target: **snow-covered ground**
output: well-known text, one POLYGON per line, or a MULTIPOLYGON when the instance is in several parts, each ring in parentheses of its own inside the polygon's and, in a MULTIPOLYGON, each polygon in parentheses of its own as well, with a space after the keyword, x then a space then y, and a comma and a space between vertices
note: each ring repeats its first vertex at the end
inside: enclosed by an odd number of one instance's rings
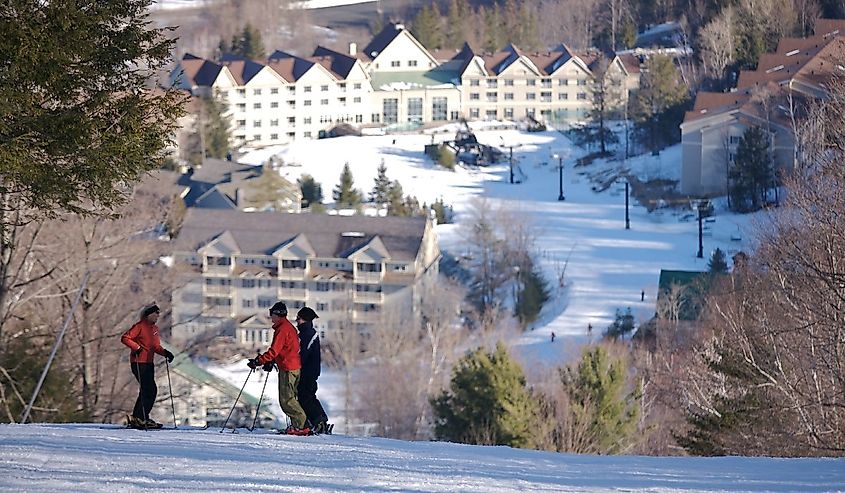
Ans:
MULTIPOLYGON (((150 7, 154 10, 173 10, 204 7, 209 5, 215 3, 215 0, 156 0, 150 7)), ((378 0, 306 0, 298 2, 294 2, 293 5, 302 9, 313 9, 355 4, 376 2, 378 0)))
POLYGON ((686 492, 831 492, 845 489, 845 459, 702 458, 672 458, 625 456, 580 456, 497 447, 481 447, 438 442, 408 442, 386 439, 333 436, 290 437, 263 432, 219 433, 219 429, 138 431, 120 429, 106 425, 0 425, 0 492, 133 492, 137 491, 176 492, 253 492, 273 491, 296 492, 494 492, 646 492, 655 493, 686 492))
MULTIPOLYGON (((747 230, 751 216, 735 215, 720 209, 713 221, 706 224, 703 259, 698 259, 698 224, 690 210, 661 209, 651 213, 630 199, 630 230, 625 230, 625 192, 621 181, 597 193, 588 175, 624 166, 641 179, 667 178, 676 180, 680 174, 680 145, 667 149, 657 156, 645 155, 621 161, 605 162, 574 168, 574 160, 586 151, 574 146, 559 132, 528 133, 515 130, 493 130, 479 122, 476 134, 480 142, 498 146, 513 146, 517 184, 509 183, 509 164, 473 169, 459 167, 453 172, 438 166, 423 154, 424 145, 454 138, 454 125, 423 135, 349 137, 297 142, 289 146, 269 148, 247 154, 241 161, 258 165, 275 155, 286 163, 280 172, 293 182, 306 172, 322 184, 324 199, 331 202, 331 191, 337 184, 344 163, 349 163, 357 187, 365 193, 371 191, 379 163, 385 161, 388 178, 399 181, 405 193, 429 204, 440 197, 455 208, 457 224, 469 220, 470 201, 475 197, 486 197, 494 207, 501 206, 519 215, 536 227, 538 259, 554 295, 538 322, 510 345, 519 349, 522 361, 556 365, 573 359, 590 337, 597 338, 612 321, 616 311, 631 308, 639 323, 654 315, 660 269, 706 270, 710 252, 718 246, 730 256, 748 245, 751 234, 747 230), (564 201, 559 201, 558 161, 553 155, 564 156, 564 201), (558 284, 559 275, 565 267, 564 287, 558 284), (587 332, 588 324, 593 326, 592 337, 587 332)), ((466 252, 459 224, 437 226, 441 249, 456 255, 466 252)))

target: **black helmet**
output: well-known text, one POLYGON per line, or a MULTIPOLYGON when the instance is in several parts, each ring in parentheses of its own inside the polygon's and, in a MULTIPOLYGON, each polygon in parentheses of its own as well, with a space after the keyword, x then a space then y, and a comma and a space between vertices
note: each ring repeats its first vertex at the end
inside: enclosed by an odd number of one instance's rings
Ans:
POLYGON ((304 307, 299 310, 297 314, 297 318, 307 321, 312 321, 317 318, 319 318, 317 314, 309 307, 304 307))
POLYGON ((283 317, 287 315, 288 311, 286 306, 284 302, 279 301, 274 304, 270 309, 269 313, 272 315, 282 316, 283 317))

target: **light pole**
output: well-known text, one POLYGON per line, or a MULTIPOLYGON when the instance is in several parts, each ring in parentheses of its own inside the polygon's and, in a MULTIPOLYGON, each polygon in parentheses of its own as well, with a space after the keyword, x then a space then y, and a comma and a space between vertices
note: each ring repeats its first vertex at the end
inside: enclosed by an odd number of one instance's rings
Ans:
POLYGON ((565 201, 564 191, 563 178, 564 171, 563 160, 563 154, 554 153, 551 157, 559 160, 558 171, 559 169, 559 194, 558 201, 565 201))
POLYGON ((503 136, 499 136, 502 143, 500 147, 507 148, 509 149, 509 183, 512 184, 514 183, 513 160, 513 148, 522 146, 521 144, 509 145, 511 146, 505 145, 503 136))
POLYGON ((629 182, 626 176, 625 187, 625 229, 628 230, 630 229, 629 204, 629 182))

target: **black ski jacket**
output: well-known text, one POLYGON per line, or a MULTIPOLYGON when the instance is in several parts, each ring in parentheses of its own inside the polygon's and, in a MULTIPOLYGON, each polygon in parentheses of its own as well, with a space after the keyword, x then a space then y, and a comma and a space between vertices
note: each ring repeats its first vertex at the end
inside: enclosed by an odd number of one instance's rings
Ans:
POLYGON ((303 322, 297 326, 299 331, 300 347, 300 356, 302 364, 300 379, 309 380, 316 381, 320 374, 321 364, 320 340, 314 328, 312 322, 303 322))

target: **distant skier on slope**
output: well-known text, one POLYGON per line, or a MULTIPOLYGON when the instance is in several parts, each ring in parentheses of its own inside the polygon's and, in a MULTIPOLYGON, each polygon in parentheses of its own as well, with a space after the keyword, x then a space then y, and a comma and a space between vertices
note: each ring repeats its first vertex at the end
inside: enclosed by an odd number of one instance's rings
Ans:
POLYGON ((157 394, 157 387, 155 381, 155 369, 153 361, 155 352, 167 358, 168 363, 173 361, 174 355, 161 346, 158 327, 156 323, 159 317, 160 311, 159 307, 154 304, 146 307, 142 310, 140 320, 121 336, 121 342, 131 349, 130 364, 132 373, 139 384, 139 393, 134 406, 132 415, 127 416, 127 423, 130 427, 143 429, 162 428, 161 424, 154 421, 149 416, 154 405, 157 394))
POLYGON ((301 366, 299 340, 296 330, 286 317, 288 312, 285 304, 281 301, 274 304, 269 311, 274 331, 272 342, 267 351, 248 361, 247 365, 253 370, 269 363, 275 363, 279 369, 279 377, 278 386, 280 407, 291 420, 291 425, 282 432, 293 435, 310 435, 311 431, 306 422, 307 418, 297 399, 297 387, 299 382, 301 366))
POLYGON ((298 385, 297 394, 299 402, 307 416, 313 432, 318 434, 331 432, 331 427, 328 423, 328 418, 321 404, 316 395, 317 389, 317 382, 321 369, 320 338, 313 326, 314 319, 319 318, 312 308, 304 307, 298 311, 295 319, 299 333, 301 362, 302 366, 300 380, 298 385))

